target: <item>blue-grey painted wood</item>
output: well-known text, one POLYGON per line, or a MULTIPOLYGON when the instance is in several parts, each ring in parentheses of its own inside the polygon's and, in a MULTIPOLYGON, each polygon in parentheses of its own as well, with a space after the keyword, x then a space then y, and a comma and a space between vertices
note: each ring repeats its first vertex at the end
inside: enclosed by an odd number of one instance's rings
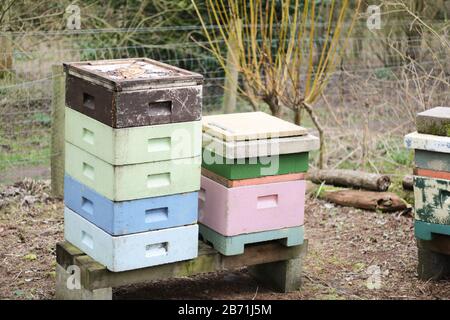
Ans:
POLYGON ((64 191, 64 201, 66 206, 89 221, 108 233, 115 236, 181 226, 196 223, 198 215, 198 192, 183 193, 165 196, 140 199, 128 201, 114 202, 108 199, 66 174, 64 182, 65 186, 64 191))

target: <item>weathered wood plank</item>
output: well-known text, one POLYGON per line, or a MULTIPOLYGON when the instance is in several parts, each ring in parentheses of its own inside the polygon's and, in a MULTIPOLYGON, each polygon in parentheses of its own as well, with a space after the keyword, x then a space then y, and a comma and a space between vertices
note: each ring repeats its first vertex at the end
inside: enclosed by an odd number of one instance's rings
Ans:
POLYGON ((134 59, 123 59, 79 62, 65 64, 67 79, 66 104, 70 107, 114 128, 121 128, 200 120, 202 104, 202 88, 203 76, 198 74, 146 58, 136 58, 134 59))
POLYGON ((446 255, 450 256, 450 235, 434 234, 432 240, 427 241, 421 239, 417 239, 417 245, 420 249, 421 248, 429 250, 446 255))
MULTIPOLYGON (((265 263, 294 259, 298 258, 307 245, 307 240, 301 246, 286 247, 276 242, 271 242, 252 245, 247 247, 243 255, 226 257, 221 255, 210 247, 203 243, 199 243, 199 255, 196 259, 129 271, 121 272, 111 272, 88 256, 84 255, 78 256, 72 256, 73 262, 81 268, 81 281, 84 288, 91 290, 112 287, 118 287, 124 285, 160 280, 176 277, 182 277, 195 275, 201 273, 207 273, 228 270, 265 263)), ((62 243, 58 244, 60 250, 72 247, 62 243)), ((67 252, 64 254, 71 257, 71 253, 67 252)))
POLYGON ((294 259, 269 263, 259 264, 249 268, 250 273, 260 282, 280 292, 290 292, 300 289, 302 282, 302 275, 304 259, 307 253, 307 246, 302 246, 302 250, 298 258, 294 259))
POLYGON ((74 281, 72 279, 68 280, 71 275, 67 270, 58 264, 56 266, 56 284, 55 293, 56 299, 61 300, 112 300, 112 287, 107 287, 98 289, 90 290, 87 289, 82 286, 79 288, 74 288, 70 289, 68 286, 68 282, 74 281))
POLYGON ((419 176, 427 177, 436 179, 445 180, 450 180, 450 172, 442 171, 430 170, 428 169, 414 168, 414 175, 419 176))
POLYGON ((423 280, 439 280, 448 276, 450 276, 450 235, 433 234, 433 238, 429 241, 417 239, 418 255, 418 265, 417 270, 419 278, 423 280))
POLYGON ((426 281, 431 280, 440 280, 447 277, 450 273, 450 257, 436 252, 418 247, 418 262, 417 271, 419 279, 426 281))
POLYGON ((203 126, 203 131, 212 136, 219 138, 224 141, 236 141, 262 139, 306 135, 308 131, 304 128, 294 124, 262 112, 248 112, 246 113, 239 113, 216 115, 206 116, 202 118, 203 126))
POLYGON ((65 133, 65 79, 62 65, 54 65, 52 68, 53 89, 52 96, 52 124, 51 147, 51 190, 53 196, 62 198, 64 190, 64 179, 65 157, 65 145, 64 141, 65 133))
POLYGON ((237 159, 268 156, 282 154, 287 154, 307 152, 319 149, 320 143, 319 138, 309 134, 300 136, 262 139, 241 141, 223 141, 219 138, 211 136, 207 133, 203 133, 203 137, 202 144, 204 148, 226 158, 233 159, 237 159))
POLYGON ((61 242, 57 243, 56 248, 56 259, 57 263, 65 269, 69 266, 74 264, 74 259, 79 256, 86 255, 82 251, 70 243, 66 241, 65 242, 61 242))
POLYGON ((426 134, 423 134, 416 132, 409 134, 405 136, 405 144, 406 148, 423 150, 435 152, 446 153, 450 153, 450 137, 445 137, 426 134))

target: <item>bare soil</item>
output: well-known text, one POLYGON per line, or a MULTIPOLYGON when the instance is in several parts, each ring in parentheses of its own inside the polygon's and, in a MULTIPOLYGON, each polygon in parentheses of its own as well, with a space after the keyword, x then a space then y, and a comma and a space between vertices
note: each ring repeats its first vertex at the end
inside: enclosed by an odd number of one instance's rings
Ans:
MULTIPOLYGON (((114 299, 389 299, 450 299, 450 281, 430 282, 418 281, 416 273, 417 251, 413 233, 413 216, 407 215, 378 213, 334 206, 317 199, 308 199, 305 218, 309 250, 305 264, 303 287, 298 291, 287 294, 273 292, 255 282, 244 269, 239 270, 123 287, 114 289, 114 299), (369 289, 371 283, 376 283, 376 271, 380 271, 378 288, 369 289)), ((63 239, 63 204, 60 200, 49 197, 49 183, 26 180, 14 186, 0 187, 0 299, 53 299, 55 276, 55 244, 63 239)))

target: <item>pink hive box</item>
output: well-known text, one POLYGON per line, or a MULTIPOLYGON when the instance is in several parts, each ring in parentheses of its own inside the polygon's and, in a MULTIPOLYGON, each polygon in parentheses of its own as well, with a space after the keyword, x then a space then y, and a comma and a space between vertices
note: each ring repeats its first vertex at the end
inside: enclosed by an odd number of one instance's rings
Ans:
POLYGON ((199 222, 225 236, 230 236, 293 227, 302 226, 304 222, 305 181, 301 180, 228 188, 202 175, 201 182, 201 189, 199 193, 199 222))

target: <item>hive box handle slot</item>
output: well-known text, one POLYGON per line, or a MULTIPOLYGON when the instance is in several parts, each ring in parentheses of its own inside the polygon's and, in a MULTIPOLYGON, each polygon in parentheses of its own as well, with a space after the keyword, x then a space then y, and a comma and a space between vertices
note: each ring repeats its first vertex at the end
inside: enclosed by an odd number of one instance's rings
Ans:
POLYGON ((148 223, 153 223, 166 220, 168 219, 168 207, 161 207, 163 208, 158 208, 150 209, 145 211, 145 222, 148 223))
POLYGON ((153 138, 148 140, 148 152, 159 152, 168 151, 170 150, 171 142, 171 138, 169 137, 165 137, 161 138, 153 138))
POLYGON ((151 102, 148 104, 149 108, 149 114, 152 116, 162 116, 171 115, 172 113, 172 101, 160 101, 156 102, 151 102))
POLYGON ((145 250, 145 256, 148 258, 166 255, 168 252, 168 242, 162 242, 164 243, 159 243, 146 245, 145 250))
POLYGON ((170 173, 162 173, 158 174, 154 174, 148 175, 147 180, 147 187, 149 188, 153 188, 164 187, 170 185, 170 173))
POLYGON ((278 195, 276 194, 272 194, 274 195, 261 196, 257 198, 257 209, 263 209, 276 207, 278 204, 278 195))
POLYGON ((82 240, 81 238, 82 243, 88 247, 88 248, 93 249, 94 245, 93 237, 91 235, 84 231, 82 231, 82 240))
POLYGON ((83 128, 83 132, 82 137, 83 141, 84 141, 89 144, 93 145, 94 143, 94 132, 86 128, 83 128))
POLYGON ((94 206, 93 202, 88 199, 84 197, 82 197, 82 202, 81 206, 82 210, 86 212, 91 215, 95 214, 94 213, 94 206))
POLYGON ((94 110, 95 108, 95 100, 94 96, 90 95, 86 93, 83 93, 83 106, 89 109, 94 110))
POLYGON ((87 177, 92 180, 94 180, 95 175, 94 171, 94 167, 84 162, 83 161, 83 166, 82 171, 83 169, 83 174, 87 177))

